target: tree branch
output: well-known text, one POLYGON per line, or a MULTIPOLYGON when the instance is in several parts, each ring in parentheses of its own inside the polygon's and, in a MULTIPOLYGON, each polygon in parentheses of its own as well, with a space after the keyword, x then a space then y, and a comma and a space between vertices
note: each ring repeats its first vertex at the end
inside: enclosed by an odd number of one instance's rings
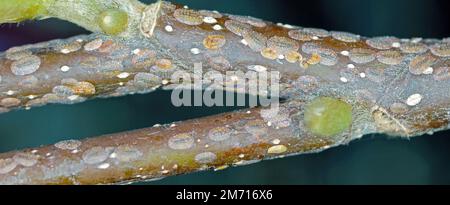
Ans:
MULTIPOLYGON (((250 94, 262 94, 252 92, 247 88, 257 82, 250 82, 237 73, 262 73, 266 71, 280 72, 280 109, 275 111, 258 108, 181 122, 175 124, 104 136, 83 141, 67 141, 40 148, 0 154, 0 184, 103 184, 153 179, 211 168, 222 169, 228 166, 289 155, 316 152, 354 140, 371 133, 385 133, 397 136, 410 137, 449 128, 450 92, 450 46, 448 40, 418 39, 401 40, 393 37, 366 38, 354 34, 276 24, 249 17, 220 14, 215 12, 190 10, 165 2, 159 2, 137 10, 118 9, 127 13, 131 20, 122 31, 123 16, 104 7, 113 22, 109 24, 87 21, 91 30, 106 33, 83 36, 22 47, 12 48, 0 55, 1 95, 0 105, 3 112, 14 109, 45 105, 49 103, 75 103, 96 97, 110 97, 149 92, 158 87, 172 90, 179 80, 172 75, 180 71, 190 75, 190 80, 202 79, 206 86, 212 85, 211 76, 196 73, 192 65, 202 63, 204 71, 232 75, 231 81, 219 82, 221 89, 250 94), (243 88, 234 84, 244 82, 243 88)), ((125 1, 113 1, 125 6, 125 1)))
MULTIPOLYGON (((290 127, 275 129, 271 129, 259 114, 260 109, 253 109, 240 111, 160 126, 88 139, 84 141, 65 141, 49 146, 17 152, 13 152, 0 155, 2 159, 14 159, 18 162, 16 170, 0 175, 1 184, 94 184, 121 183, 134 181, 158 179, 164 177, 214 168, 215 169, 224 169, 228 167, 248 164, 264 159, 321 150, 336 143, 329 139, 321 139, 310 136, 294 137, 297 131, 290 127)), ((5 166, 1 166, 0 171, 5 171, 5 166)), ((291 110, 294 114, 297 110, 291 110)))

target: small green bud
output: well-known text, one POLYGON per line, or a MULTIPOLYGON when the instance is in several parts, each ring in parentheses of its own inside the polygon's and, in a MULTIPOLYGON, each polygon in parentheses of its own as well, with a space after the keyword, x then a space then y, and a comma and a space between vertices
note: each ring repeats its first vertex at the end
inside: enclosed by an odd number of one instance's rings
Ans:
POLYGON ((318 97, 306 105, 304 116, 304 123, 311 133, 320 136, 327 137, 331 137, 339 134, 349 129, 351 125, 352 121, 352 109, 351 105, 343 101, 336 99, 328 97, 318 97))
POLYGON ((45 16, 47 12, 45 5, 54 0, 0 0, 0 23, 14 23, 32 19, 39 17, 45 16))
POLYGON ((127 29, 128 25, 128 14, 125 12, 119 9, 108 9, 108 10, 101 12, 97 19, 98 23, 98 24, 102 30, 105 34, 114 35, 120 34, 121 33, 127 29))

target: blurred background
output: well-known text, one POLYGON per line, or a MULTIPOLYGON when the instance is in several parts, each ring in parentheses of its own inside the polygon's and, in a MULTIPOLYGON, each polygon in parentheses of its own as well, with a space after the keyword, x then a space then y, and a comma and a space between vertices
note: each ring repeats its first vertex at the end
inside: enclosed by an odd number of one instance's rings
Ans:
MULTIPOLYGON (((372 135, 353 142, 348 146, 337 147, 317 154, 303 155, 268 161, 242 167, 232 168, 217 172, 203 172, 167 178, 159 181, 138 184, 450 184, 450 130, 408 140, 396 139, 381 135, 372 135)), ((448 1, 426 0, 324 0, 302 1, 261 0, 174 0, 174 2, 188 5, 192 8, 217 10, 221 12, 259 17, 270 21, 302 26, 323 28, 329 30, 343 30, 367 36, 390 35, 407 38, 412 37, 441 38, 450 36, 450 14, 448 1)), ((34 109, 15 111, 0 115, 0 152, 49 144, 66 139, 80 139, 105 134, 140 128, 224 112, 238 108, 176 108, 171 105, 169 92, 158 91, 150 94, 129 96, 110 99, 98 99, 75 105, 52 105, 34 109)), ((53 19, 42 21, 0 25, 0 51, 5 51, 9 47, 59 38, 65 38, 88 32, 72 24, 53 19)))

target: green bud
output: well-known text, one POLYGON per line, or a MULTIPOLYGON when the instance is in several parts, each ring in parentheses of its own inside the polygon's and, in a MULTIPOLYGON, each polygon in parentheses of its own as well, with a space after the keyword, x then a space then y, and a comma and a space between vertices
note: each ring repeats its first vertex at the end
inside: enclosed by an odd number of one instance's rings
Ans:
POLYGON ((38 17, 44 17, 47 13, 46 4, 54 0, 0 0, 0 23, 14 23, 37 18, 38 17))
POLYGON ((328 97, 318 97, 306 105, 304 116, 304 123, 311 133, 320 136, 327 137, 331 137, 339 134, 349 129, 351 125, 352 121, 352 109, 351 105, 343 101, 336 99, 328 97))
POLYGON ((114 35, 120 34, 121 33, 127 29, 128 25, 128 17, 127 13, 119 9, 108 9, 100 14, 97 19, 99 27, 100 27, 105 34, 114 35))

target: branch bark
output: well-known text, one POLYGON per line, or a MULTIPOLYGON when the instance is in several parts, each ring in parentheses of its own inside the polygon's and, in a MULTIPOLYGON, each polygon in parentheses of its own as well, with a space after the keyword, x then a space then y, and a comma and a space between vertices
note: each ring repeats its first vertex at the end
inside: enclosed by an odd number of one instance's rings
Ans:
MULTIPOLYGON (((280 97, 284 99, 277 111, 257 108, 123 133, 108 135, 82 141, 64 141, 51 146, 7 153, 0 155, 0 184, 102 184, 154 179, 212 168, 219 169, 265 159, 319 151, 347 143, 366 134, 385 133, 398 136, 410 137, 449 128, 450 98, 450 48, 448 40, 420 39, 401 40, 393 37, 367 38, 344 32, 330 32, 325 30, 279 25, 249 17, 222 14, 208 11, 195 11, 165 2, 159 2, 142 8, 138 21, 132 21, 121 35, 111 36, 98 33, 34 45, 12 48, 0 55, 1 95, 0 105, 3 112, 13 109, 27 108, 53 103, 75 103, 97 97, 110 97, 149 92, 159 87, 172 90, 178 83, 179 78, 172 78, 174 73, 181 71, 190 75, 191 79, 200 79, 210 85, 211 76, 196 73, 192 65, 202 63, 204 71, 231 75, 233 80, 219 83, 222 89, 252 94, 247 88, 252 82, 244 83, 244 89, 235 89, 235 81, 246 78, 236 73, 261 73, 265 71, 276 71, 280 73, 280 97), (305 120, 305 110, 317 97, 327 97, 351 105, 351 126, 330 135, 317 134, 305 120), (228 82, 234 85, 227 87, 228 82)), ((340 123, 332 118, 330 123, 340 123)))
MULTIPOLYGON (((297 132, 293 126, 271 129, 260 115, 260 108, 245 110, 160 126, 88 139, 84 141, 63 141, 50 146, 8 153, 0 155, 1 159, 12 159, 17 168, 9 167, 14 170, 0 176, 0 183, 5 184, 99 184, 122 183, 145 180, 154 180, 169 176, 211 169, 221 170, 231 166, 244 165, 257 162, 261 160, 295 154, 319 151, 336 143, 330 139, 319 139, 312 136, 295 137, 297 132)), ((0 171, 5 171, 5 166, 1 167, 0 171)), ((298 110, 289 110, 294 114, 298 110)))

